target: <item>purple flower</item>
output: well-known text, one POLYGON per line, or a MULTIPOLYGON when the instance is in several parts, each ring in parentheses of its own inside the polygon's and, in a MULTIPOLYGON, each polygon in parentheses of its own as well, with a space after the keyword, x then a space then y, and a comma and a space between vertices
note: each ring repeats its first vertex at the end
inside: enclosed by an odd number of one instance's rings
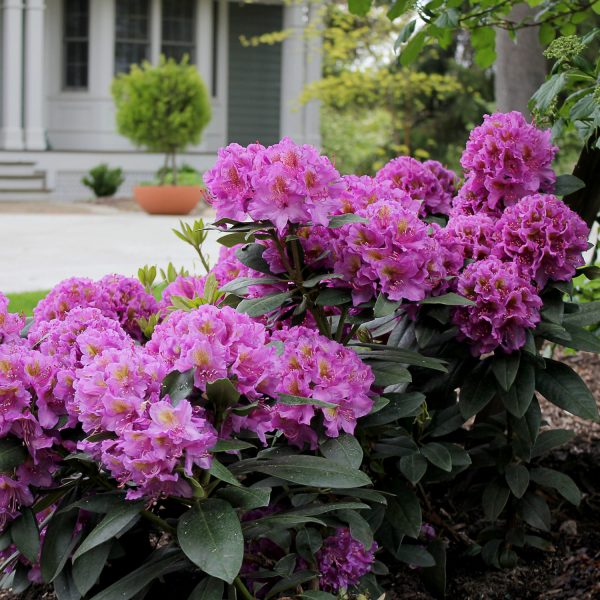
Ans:
POLYGON ((325 539, 322 548, 318 551, 316 556, 320 575, 320 586, 324 590, 336 593, 341 590, 345 590, 360 583, 360 579, 371 570, 375 558, 374 554, 377 549, 377 545, 374 541, 370 548, 365 548, 362 543, 352 537, 348 528, 338 528, 335 534, 325 539))
POLYGON ((0 292, 0 343, 17 342, 19 341, 20 332, 23 328, 25 324, 25 316, 14 313, 9 313, 8 310, 9 301, 7 297, 0 292))
POLYGON ((451 237, 461 246, 464 258, 468 259, 481 260, 489 256, 492 251, 495 242, 494 221, 488 216, 482 213, 478 213, 470 216, 464 215, 451 216, 446 226, 446 230, 451 237))
POLYGON ((541 289, 548 280, 557 281, 570 280, 575 274, 576 268, 584 264, 582 253, 588 248, 589 229, 583 220, 559 199, 552 195, 536 194, 522 199, 515 205, 507 208, 494 227, 498 241, 493 253, 503 260, 514 262, 524 276, 535 281, 541 289))

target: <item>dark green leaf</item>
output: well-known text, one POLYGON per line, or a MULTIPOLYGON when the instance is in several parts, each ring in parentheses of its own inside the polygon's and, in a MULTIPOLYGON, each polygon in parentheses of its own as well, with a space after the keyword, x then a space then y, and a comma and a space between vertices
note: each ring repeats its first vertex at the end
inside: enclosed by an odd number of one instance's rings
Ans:
POLYGON ((154 580, 168 574, 179 570, 190 564, 180 552, 171 552, 158 559, 145 562, 142 566, 133 571, 107 588, 95 595, 91 600, 129 600, 148 585, 154 580))
POLYGON ((387 516, 389 520, 398 531, 413 538, 417 539, 420 533, 422 521, 422 514, 419 500, 413 492, 407 488, 401 488, 396 497, 389 500, 388 505, 387 516))
POLYGON ((190 369, 182 373, 176 370, 169 373, 164 379, 161 386, 161 398, 168 394, 173 406, 177 406, 180 401, 189 397, 194 389, 194 369, 190 369))
POLYGON ((248 488, 226 487, 217 490, 217 496, 228 501, 233 505, 248 510, 268 506, 271 493, 271 488, 248 488))
POLYGON ((546 112, 553 101, 563 88, 566 82, 566 73, 562 72, 552 76, 546 82, 541 85, 532 97, 530 104, 535 107, 541 112, 546 112))
POLYGON ((91 549, 75 561, 72 567, 72 574, 73 580, 78 590, 82 596, 85 596, 90 589, 94 586, 101 574, 108 558, 113 542, 111 539, 91 549))
POLYGON ((557 196, 566 196, 579 190, 585 188, 585 182, 573 175, 569 174, 566 174, 557 176, 554 193, 557 196))
POLYGON ((292 395, 288 394, 280 393, 278 396, 278 403, 291 406, 295 406, 310 405, 317 406, 323 408, 337 408, 337 404, 316 399, 297 396, 292 395))
POLYGON ((270 275, 272 274, 269 266, 263 257, 263 253, 267 248, 261 244, 253 243, 252 244, 248 244, 236 250, 236 257, 246 266, 256 271, 270 275))
POLYGON ((214 477, 229 484, 234 486, 241 487, 240 483, 230 471, 219 461, 215 458, 213 458, 209 473, 214 477))
POLYGON ((302 485, 307 485, 316 487, 335 488, 340 489, 365 486, 371 483, 366 474, 356 469, 346 467, 324 458, 305 455, 283 456, 264 463, 258 463, 254 470, 302 485))
POLYGON ((421 30, 414 35, 408 42, 401 51, 400 56, 400 61, 403 66, 407 66, 415 61, 424 45, 426 37, 425 36, 425 32, 421 30))
POLYGON ((209 400, 210 400, 222 410, 236 404, 240 398, 240 394, 229 379, 219 379, 206 384, 206 394, 209 400))
POLYGON ((242 531, 238 516, 230 504, 224 500, 211 498, 193 507, 180 518, 177 528, 177 537, 182 550, 190 560, 208 574, 223 580, 231 584, 239 572, 243 561, 244 547, 242 531))
POLYGON ((536 371, 536 389, 549 401, 568 412, 585 419, 598 420, 598 409, 593 395, 578 375, 567 365, 550 359, 546 359, 546 369, 536 371))
POLYGON ((500 392, 500 396, 506 409, 513 415, 518 418, 523 417, 529 408, 535 392, 535 370, 532 364, 522 360, 514 383, 507 392, 500 392))
POLYGON ((200 582, 194 589, 187 600, 221 600, 225 597, 224 592, 224 584, 222 580, 212 577, 207 577, 200 582))
POLYGON ((223 292, 232 293, 238 295, 246 294, 249 286, 281 283, 281 280, 274 277, 265 277, 261 278, 255 277, 239 277, 218 288, 223 292))
POLYGON ((390 394, 389 404, 381 410, 374 414, 371 414, 361 419, 361 423, 363 427, 373 427, 383 425, 404 417, 413 416, 419 412, 425 399, 423 394, 416 392, 401 394, 390 394))
POLYGON ((566 323, 564 326, 570 337, 570 341, 562 343, 562 345, 573 349, 596 353, 600 353, 600 339, 589 330, 566 323))
POLYGON ((422 578, 426 588, 435 595, 436 598, 444 598, 446 594, 446 546, 443 540, 439 539, 435 539, 427 545, 427 550, 433 557, 435 561, 435 566, 427 567, 422 570, 422 578))
POLYGON ((480 365, 464 382, 460 390, 459 399, 459 406, 462 416, 467 419, 479 413, 492 399, 497 392, 494 378, 487 372, 484 365, 480 365))
POLYGON ((339 464, 350 468, 359 469, 362 463, 363 455, 363 451, 361 445, 354 436, 347 434, 343 434, 336 438, 330 438, 320 444, 320 451, 325 457, 339 464))
POLYGON ((121 504, 110 510, 100 522, 83 541, 73 556, 74 561, 85 553, 99 545, 113 538, 123 529, 139 517, 139 513, 143 508, 143 503, 126 501, 125 503, 121 504))
POLYGON ((375 304, 373 308, 374 317, 377 318, 388 316, 394 314, 397 308, 401 307, 401 301, 391 301, 386 298, 381 292, 377 298, 375 304))
POLYGON ((531 474, 531 479, 540 485, 552 488, 558 492, 568 501, 578 507, 581 500, 581 493, 579 489, 572 479, 567 475, 551 469, 540 467, 532 469, 531 474))
POLYGON ((494 521, 498 518, 506 505, 510 492, 508 487, 498 481, 493 481, 488 484, 484 490, 482 498, 482 503, 485 515, 489 520, 494 521))
POLYGON ((564 325, 584 326, 600 324, 600 301, 598 302, 590 302, 577 305, 578 307, 578 311, 564 315, 563 322, 564 325))
MULTIPOLYGON (((351 223, 367 223, 368 219, 355 214, 349 213, 333 216, 329 219, 328 228, 338 228, 351 223)), ((359 1, 368 2, 370 6, 370 0, 356 0, 359 1)))
POLYGON ((37 522, 33 511, 29 508, 21 508, 21 515, 14 520, 10 527, 10 533, 13 541, 19 551, 32 563, 37 563, 40 544, 40 540, 37 522))
POLYGON ((414 32, 416 25, 416 21, 417 20, 413 19, 406 24, 401 30, 394 44, 394 51, 397 52, 401 45, 407 42, 414 32))
POLYGON ((435 560, 431 554, 421 546, 409 544, 402 544, 395 553, 395 557, 402 562, 419 567, 431 567, 435 565, 435 560))
POLYGON ((53 583, 53 590, 58 600, 81 600, 81 595, 75 584, 74 579, 73 579, 70 566, 66 565, 64 569, 59 573, 53 583))
POLYGON ((28 454, 20 440, 11 437, 0 439, 0 473, 9 473, 24 462, 28 454))
POLYGON ((326 592, 318 591, 304 591, 300 597, 309 600, 337 600, 338 596, 335 596, 326 592))
POLYGON ((519 506, 519 513, 525 522, 535 528, 545 531, 549 531, 551 518, 550 511, 546 501, 529 491, 520 501, 519 506))
POLYGON ((432 442, 425 445, 421 448, 421 452, 428 461, 437 467, 447 472, 452 471, 452 461, 450 453, 446 447, 439 443, 432 442))
POLYGON ((475 303, 468 299, 453 292, 452 292, 438 296, 425 298, 425 299, 419 302, 419 304, 424 305, 436 305, 436 304, 448 306, 459 306, 472 305, 475 303))
POLYGON ((256 448, 253 444, 240 440, 219 440, 211 450, 214 453, 232 451, 249 449, 256 448))
POLYGON ((379 361, 371 364, 371 368, 375 377, 375 385, 383 387, 411 382, 412 378, 409 371, 399 363, 379 361))
POLYGON ((511 491, 515 497, 520 498, 524 495, 529 485, 530 476, 529 472, 525 466, 521 464, 512 464, 507 466, 505 473, 505 479, 511 491))
POLYGON ((320 533, 316 529, 310 528, 303 528, 298 531, 296 535, 296 548, 299 554, 306 560, 312 560, 318 551, 322 546, 323 541, 320 533))
POLYGON ((575 435, 573 431, 561 429, 557 429, 555 430, 550 430, 542 432, 536 440, 531 453, 532 458, 539 457, 554 448, 565 444, 572 440, 575 435))
POLYGON ((341 510, 335 515, 341 520, 349 525, 351 536, 362 544, 366 549, 370 549, 373 544, 373 533, 369 524, 359 513, 353 510, 341 510))
POLYGON ((280 593, 286 590, 292 589, 314 579, 318 574, 313 571, 301 570, 302 571, 297 571, 292 575, 284 578, 274 585, 269 591, 265 598, 267 600, 274 597, 281 597, 280 593))
POLYGON ((348 7, 351 13, 361 16, 365 16, 369 11, 371 7, 371 0, 348 0, 348 7))
POLYGON ((286 292, 279 293, 258 297, 260 298, 245 299, 240 302, 237 307, 238 312, 244 313, 251 317, 258 317, 273 311, 280 307, 291 297, 292 293, 290 290, 286 292))
POLYGON ((327 288, 320 291, 316 301, 316 304, 320 306, 336 306, 346 304, 352 302, 352 297, 349 290, 341 288, 327 288))
POLYGON ((492 371, 501 387, 503 390, 508 391, 514 383, 519 368, 520 360, 520 352, 514 352, 511 354, 499 354, 494 357, 491 364, 492 371))
POLYGON ((400 471, 413 485, 419 482, 424 475, 427 469, 427 460, 418 452, 414 452, 414 453, 401 457, 399 464, 400 471))
POLYGON ((413 4, 413 0, 396 0, 388 11, 386 16, 391 20, 393 20, 405 13, 408 9, 412 8, 413 4))

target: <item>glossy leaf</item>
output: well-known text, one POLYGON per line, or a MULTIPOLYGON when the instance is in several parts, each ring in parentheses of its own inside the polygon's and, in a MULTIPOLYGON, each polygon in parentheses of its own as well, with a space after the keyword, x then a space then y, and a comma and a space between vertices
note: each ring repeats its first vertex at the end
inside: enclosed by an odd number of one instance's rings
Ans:
POLYGON ((361 445, 355 437, 349 434, 343 434, 335 438, 330 438, 320 444, 320 450, 323 456, 339 464, 350 468, 359 469, 362 463, 363 455, 363 451, 361 445))

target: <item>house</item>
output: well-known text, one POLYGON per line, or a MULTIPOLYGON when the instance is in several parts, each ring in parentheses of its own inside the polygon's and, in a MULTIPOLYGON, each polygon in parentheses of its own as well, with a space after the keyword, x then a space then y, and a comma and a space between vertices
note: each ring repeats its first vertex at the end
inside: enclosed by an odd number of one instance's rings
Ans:
POLYGON ((84 173, 101 162, 124 168, 127 180, 120 192, 127 194, 135 183, 150 178, 162 162, 162 157, 138 150, 116 132, 114 110, 110 89, 113 76, 146 59, 156 64, 161 54, 178 58, 188 54, 203 78, 212 96, 213 117, 200 143, 181 158, 201 171, 211 166, 218 148, 233 141, 243 144, 259 141, 270 145, 286 134, 298 142, 319 144, 319 113, 316 104, 299 105, 298 97, 305 83, 320 77, 319 42, 302 34, 314 8, 307 4, 272 2, 239 3, 226 0, 0 0, 0 199, 76 199, 90 195, 79 181, 84 173), (283 43, 253 46, 242 43, 241 36, 248 38, 273 31, 290 31, 283 43))

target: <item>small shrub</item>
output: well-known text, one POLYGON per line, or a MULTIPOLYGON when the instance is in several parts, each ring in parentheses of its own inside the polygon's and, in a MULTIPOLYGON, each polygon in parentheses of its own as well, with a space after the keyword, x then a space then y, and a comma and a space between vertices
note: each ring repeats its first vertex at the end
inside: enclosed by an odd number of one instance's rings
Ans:
POLYGON ((122 169, 118 168, 111 169, 105 162, 91 169, 88 175, 81 179, 82 184, 89 188, 98 198, 114 196, 124 181, 122 169))

